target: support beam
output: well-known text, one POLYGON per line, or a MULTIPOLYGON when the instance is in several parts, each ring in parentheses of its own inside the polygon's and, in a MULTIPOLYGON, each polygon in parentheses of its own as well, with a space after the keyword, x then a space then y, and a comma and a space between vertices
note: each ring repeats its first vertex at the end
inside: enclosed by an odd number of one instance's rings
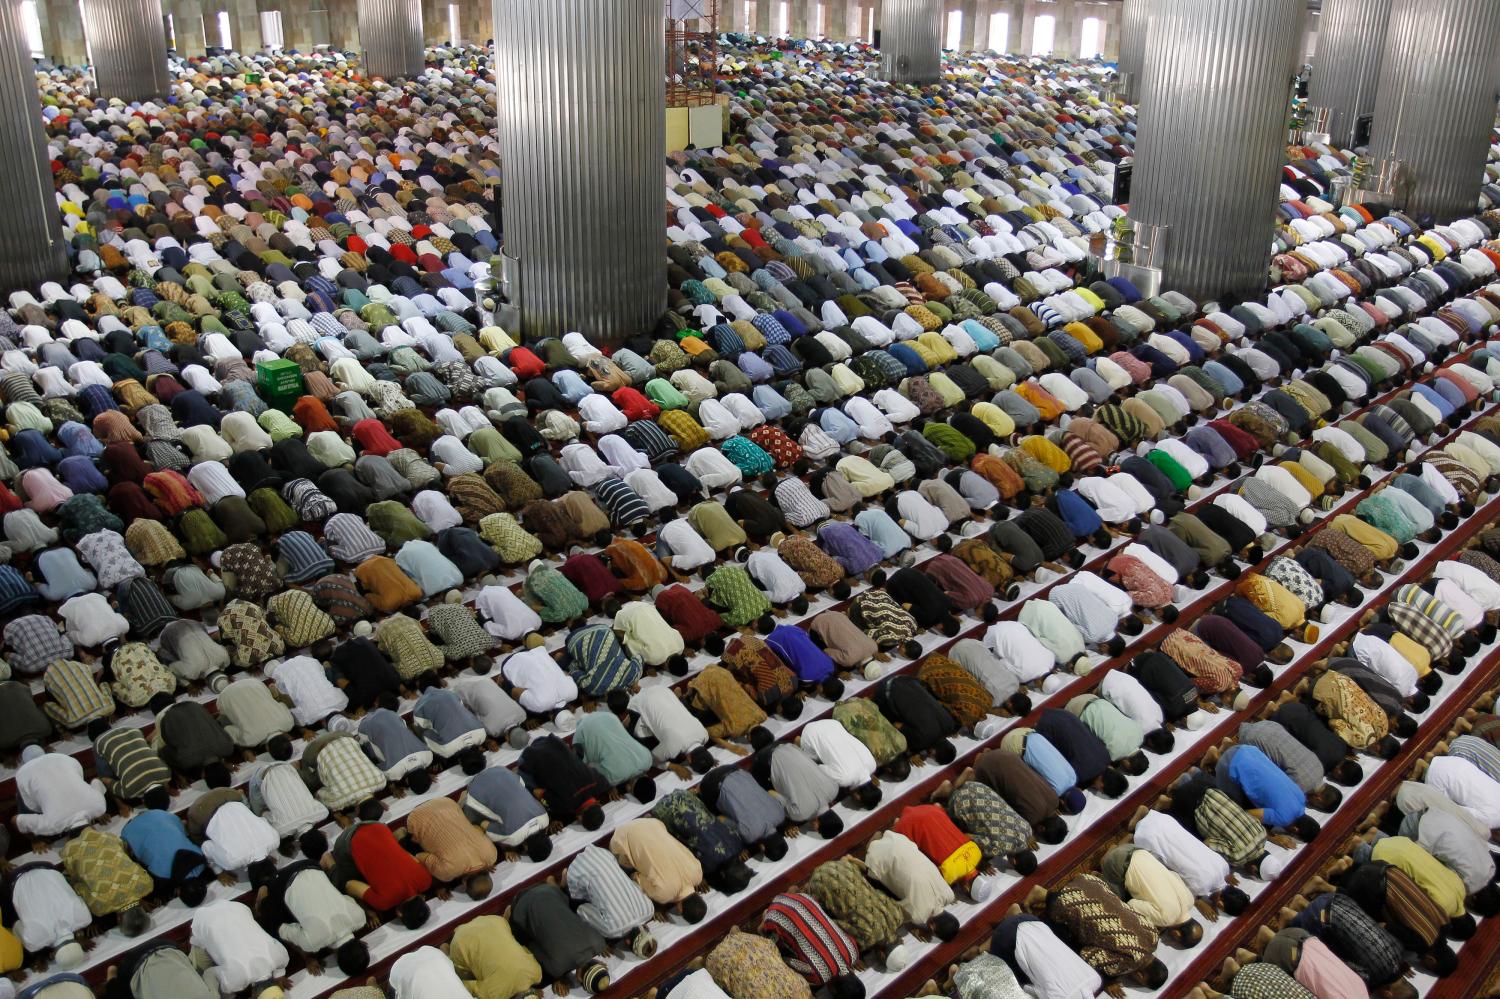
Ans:
POLYGON ((1441 224, 1476 211, 1496 113, 1496 88, 1500 81, 1500 3, 1495 0, 1396 0, 1392 7, 1375 107, 1375 120, 1369 148, 1371 158, 1402 160, 1412 185, 1404 207, 1410 212, 1433 215, 1441 224))
POLYGON ((424 69, 422 0, 358 0, 359 38, 367 75, 388 78, 416 76, 424 69))
POLYGON ((504 174, 501 226, 504 249, 514 265, 526 336, 553 336, 579 330, 594 343, 611 344, 650 330, 665 311, 667 278, 662 226, 666 213, 663 161, 665 144, 664 11, 661 0, 494 0, 498 137, 504 174))
POLYGON ((1309 100, 1313 105, 1331 108, 1329 131, 1334 144, 1351 149, 1360 116, 1373 114, 1386 40, 1392 0, 1328 0, 1320 19, 1318 42, 1309 83, 1309 100))
POLYGON ((129 102, 160 96, 166 93, 170 85, 167 67, 167 49, 161 0, 82 0, 80 7, 97 89, 100 96, 129 102))
POLYGON ((7 291, 61 278, 67 273, 68 261, 51 173, 48 164, 40 101, 19 3, 0 4, 0 126, 8 140, 0 145, 0 174, 6 181, 0 188, 0 211, 7 223, 0 227, 0 291, 7 291))
POLYGON ((943 0, 885 0, 880 15, 881 48, 880 79, 903 83, 918 83, 936 81, 942 74, 941 52, 943 21, 943 0))
POLYGON ((1261 291, 1267 282, 1279 172, 1285 153, 1286 112, 1290 93, 1289 70, 1300 38, 1299 0, 1154 0, 1144 63, 1131 217, 1139 222, 1170 227, 1163 267, 1163 285, 1201 301, 1261 291))
POLYGON ((1145 66, 1145 54, 1151 4, 1153 0, 1124 0, 1122 7, 1118 51, 1118 67, 1126 79, 1125 100, 1129 103, 1138 103, 1140 99, 1141 81, 1145 66))

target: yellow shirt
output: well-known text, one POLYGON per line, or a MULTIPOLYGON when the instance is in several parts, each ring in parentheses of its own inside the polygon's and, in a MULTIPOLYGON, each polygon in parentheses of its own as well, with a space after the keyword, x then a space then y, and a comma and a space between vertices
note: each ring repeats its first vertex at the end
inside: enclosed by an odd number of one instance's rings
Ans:
POLYGON ((475 917, 461 926, 454 932, 449 955, 456 971, 472 995, 480 999, 509 999, 520 994, 529 992, 543 981, 542 969, 530 951, 516 941, 507 919, 497 915, 475 917))
POLYGON ((1398 867, 1416 882, 1451 919, 1464 915, 1466 891, 1463 881, 1458 875, 1416 842, 1406 837, 1383 837, 1374 846, 1372 854, 1373 859, 1398 867))

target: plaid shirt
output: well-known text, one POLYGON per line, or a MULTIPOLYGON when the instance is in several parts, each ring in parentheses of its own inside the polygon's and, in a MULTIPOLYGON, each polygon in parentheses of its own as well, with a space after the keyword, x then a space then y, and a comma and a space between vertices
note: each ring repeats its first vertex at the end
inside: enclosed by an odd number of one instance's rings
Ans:
POLYGON ((1260 856, 1264 851, 1266 836, 1264 826, 1217 788, 1210 788, 1205 792, 1194 813, 1194 820, 1201 838, 1205 844, 1225 858, 1232 865, 1243 865, 1260 856))
POLYGON ((74 645, 50 618, 40 615, 28 615, 15 619, 6 625, 3 633, 8 652, 8 661, 13 670, 20 674, 32 674, 40 672, 55 661, 73 657, 74 645))
POLYGON ((82 728, 95 719, 106 719, 113 714, 115 707, 108 685, 97 682, 92 668, 75 660, 55 660, 46 670, 43 676, 43 685, 50 699, 44 706, 44 711, 58 725, 65 728, 82 728))
POLYGON ((982 781, 969 780, 953 792, 947 803, 947 810, 954 823, 975 842, 987 860, 1026 850, 1031 846, 1032 826, 1004 800, 1001 795, 982 781))
POLYGON ((1373 988, 1389 983, 1401 975, 1406 966, 1402 945, 1387 931, 1368 915, 1351 896, 1341 893, 1327 893, 1317 896, 1298 916, 1294 924, 1319 938, 1373 988))
POLYGON ((351 807, 377 794, 385 788, 387 781, 385 776, 366 755, 358 738, 350 733, 328 732, 317 737, 305 747, 301 763, 303 778, 324 805, 336 811, 351 807))

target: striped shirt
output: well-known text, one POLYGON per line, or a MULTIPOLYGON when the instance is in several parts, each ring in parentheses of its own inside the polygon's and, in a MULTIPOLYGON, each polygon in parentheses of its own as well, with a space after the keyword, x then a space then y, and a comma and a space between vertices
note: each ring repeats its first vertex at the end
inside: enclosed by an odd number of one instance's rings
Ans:
POLYGON ((627 527, 640 522, 650 515, 650 507, 632 487, 618 477, 609 477, 595 484, 592 488, 594 494, 607 510, 612 524, 616 527, 627 527))
POLYGON ((650 921, 655 915, 654 904, 624 871, 611 852, 595 845, 588 845, 580 851, 567 868, 567 888, 570 898, 581 903, 577 910, 579 916, 608 940, 618 940, 650 921))
POLYGON ((615 689, 629 689, 640 679, 642 668, 640 660, 628 654, 609 625, 597 624, 577 629, 570 634, 566 642, 567 663, 570 673, 581 690, 593 697, 600 697, 615 689))
POLYGON ((43 685, 50 699, 43 708, 52 721, 65 728, 82 728, 95 719, 106 719, 114 713, 115 705, 109 689, 95 680, 94 671, 88 666, 73 659, 54 661, 46 670, 43 677, 43 685))
POLYGON ((124 800, 137 801, 152 787, 169 783, 173 775, 138 727, 124 725, 107 731, 95 741, 94 748, 100 774, 112 775, 116 781, 114 792, 124 800))
POLYGON ((860 952, 854 939, 835 922, 812 897, 799 893, 781 893, 774 897, 763 916, 759 929, 762 934, 774 937, 787 955, 787 964, 816 987, 824 985, 841 975, 854 974, 860 960, 860 952))

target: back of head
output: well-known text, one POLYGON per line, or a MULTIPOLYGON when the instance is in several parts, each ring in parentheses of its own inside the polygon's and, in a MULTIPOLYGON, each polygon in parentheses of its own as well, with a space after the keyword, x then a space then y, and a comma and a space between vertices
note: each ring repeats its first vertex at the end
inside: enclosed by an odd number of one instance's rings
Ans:
POLYGON ((399 917, 404 927, 409 930, 418 929, 426 923, 430 916, 430 910, 426 901, 421 898, 413 898, 402 904, 399 911, 399 917))
POLYGON ((533 834, 524 841, 524 849, 528 858, 535 863, 543 863, 552 853, 552 840, 544 831, 533 834))
POLYGON ((360 940, 354 939, 346 942, 336 950, 336 962, 339 969, 347 978, 363 974, 369 967, 369 954, 366 945, 360 940))
POLYGON ((707 904, 701 895, 695 893, 689 896, 681 902, 681 911, 685 920, 691 924, 696 924, 702 921, 707 915, 707 904))
POLYGON ((597 804, 591 804, 580 815, 580 822, 587 831, 596 831, 603 825, 604 815, 602 807, 597 804))
POLYGON ((819 834, 823 839, 828 840, 835 838, 844 831, 844 824, 841 818, 834 811, 830 810, 822 814, 817 821, 817 827, 819 834))

